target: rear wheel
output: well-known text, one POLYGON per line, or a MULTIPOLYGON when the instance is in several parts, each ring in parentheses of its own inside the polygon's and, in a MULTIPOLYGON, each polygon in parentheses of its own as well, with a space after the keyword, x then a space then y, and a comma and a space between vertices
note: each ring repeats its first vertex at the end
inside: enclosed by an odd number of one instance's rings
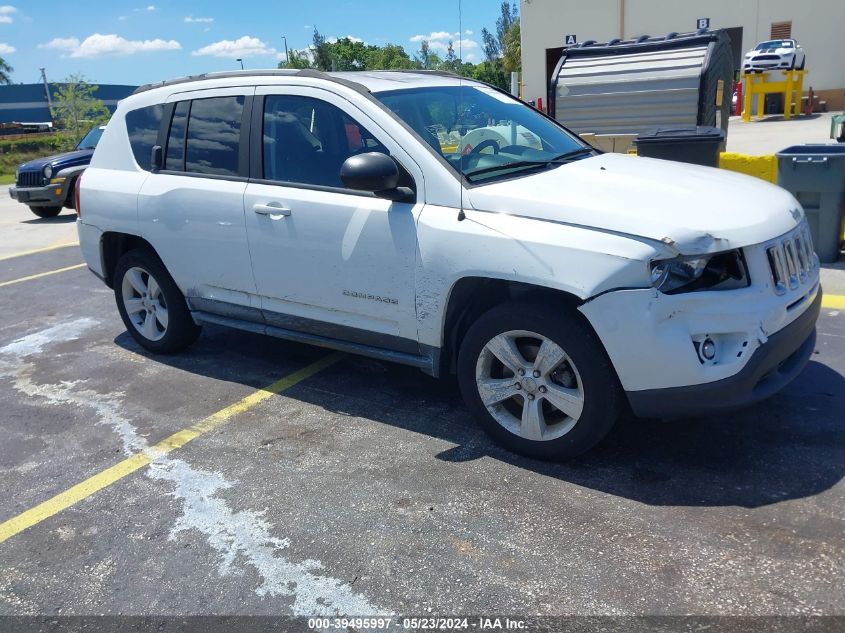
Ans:
POLYGON ((62 210, 62 206, 29 206, 32 213, 41 218, 51 218, 57 216, 62 210))
POLYGON ((621 391, 614 371, 598 339, 580 315, 552 310, 544 306, 520 303, 503 305, 493 309, 478 319, 467 332, 459 353, 458 377, 463 397, 483 428, 499 443, 511 451, 539 459, 558 460, 571 458, 590 449, 608 433, 621 414, 621 391))
POLYGON ((157 256, 145 249, 136 249, 125 254, 119 261, 116 267, 113 283, 116 300, 120 314, 128 331, 138 343, 148 350, 159 353, 168 353, 180 351, 191 345, 199 335, 200 329, 193 321, 183 295, 157 256))

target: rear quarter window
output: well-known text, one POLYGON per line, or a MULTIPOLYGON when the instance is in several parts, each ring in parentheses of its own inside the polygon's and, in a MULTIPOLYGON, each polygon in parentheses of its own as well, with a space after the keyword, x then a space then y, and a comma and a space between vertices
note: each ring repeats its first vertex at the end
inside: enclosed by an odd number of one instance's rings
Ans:
POLYGON ((156 144, 163 113, 163 105, 157 104, 128 112, 125 117, 127 132, 131 148, 136 162, 144 170, 151 171, 151 149, 156 144))

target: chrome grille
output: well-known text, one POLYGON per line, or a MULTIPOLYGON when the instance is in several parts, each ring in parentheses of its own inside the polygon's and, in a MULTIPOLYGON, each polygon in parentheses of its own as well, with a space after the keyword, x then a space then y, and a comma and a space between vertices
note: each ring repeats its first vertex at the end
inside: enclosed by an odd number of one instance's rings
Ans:
POLYGON ((773 244, 767 247, 766 252, 769 265, 771 271, 774 291, 779 295, 785 294, 789 290, 795 290, 807 283, 810 278, 810 273, 819 266, 819 261, 813 250, 811 234, 805 220, 796 230, 779 239, 773 244))
POLYGON ((43 185, 43 173, 40 169, 36 171, 20 171, 18 174, 16 183, 18 187, 39 187, 43 185))

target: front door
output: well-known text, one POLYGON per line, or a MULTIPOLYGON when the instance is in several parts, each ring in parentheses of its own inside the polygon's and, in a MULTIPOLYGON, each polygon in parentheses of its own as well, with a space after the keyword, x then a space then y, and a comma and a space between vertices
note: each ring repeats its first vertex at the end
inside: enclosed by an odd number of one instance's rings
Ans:
POLYGON ((405 175, 407 185, 422 182, 411 175, 419 168, 374 122, 342 97, 318 88, 257 88, 254 125, 263 127, 261 137, 253 130, 253 139, 261 138, 260 160, 254 150, 251 180, 244 198, 247 231, 255 280, 265 318, 271 325, 408 353, 418 352, 415 301, 414 271, 416 255, 416 221, 423 203, 395 202, 344 188, 339 177, 340 167, 349 156, 374 150, 390 154, 409 170, 405 175))

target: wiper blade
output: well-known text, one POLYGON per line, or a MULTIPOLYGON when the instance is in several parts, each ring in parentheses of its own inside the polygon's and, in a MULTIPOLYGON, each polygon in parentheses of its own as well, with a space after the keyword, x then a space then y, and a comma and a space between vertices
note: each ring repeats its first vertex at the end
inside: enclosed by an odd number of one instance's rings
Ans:
POLYGON ((528 167, 539 167, 554 166, 566 163, 571 159, 583 154, 594 152, 594 149, 589 147, 582 147, 548 159, 518 161, 471 171, 464 174, 467 178, 474 176, 513 168, 528 167))
POLYGON ((563 161, 588 153, 592 153, 595 149, 591 147, 582 147, 562 154, 551 159, 551 162, 556 162, 563 161))

